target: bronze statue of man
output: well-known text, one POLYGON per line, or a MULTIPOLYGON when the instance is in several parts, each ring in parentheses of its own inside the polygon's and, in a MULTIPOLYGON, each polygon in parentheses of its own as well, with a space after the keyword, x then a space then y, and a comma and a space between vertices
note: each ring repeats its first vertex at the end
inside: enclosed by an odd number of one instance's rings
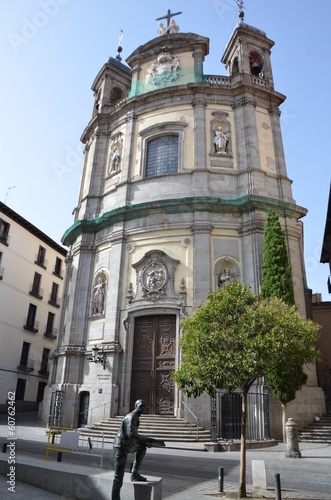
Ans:
POLYGON ((147 479, 139 474, 141 464, 146 453, 147 447, 158 447, 165 446, 164 442, 138 434, 139 419, 145 408, 144 400, 137 400, 133 411, 126 415, 123 419, 120 427, 115 437, 113 445, 114 467, 115 472, 112 491, 112 500, 120 500, 120 490, 122 486, 128 452, 136 455, 135 457, 131 472, 131 481, 147 481, 147 479))

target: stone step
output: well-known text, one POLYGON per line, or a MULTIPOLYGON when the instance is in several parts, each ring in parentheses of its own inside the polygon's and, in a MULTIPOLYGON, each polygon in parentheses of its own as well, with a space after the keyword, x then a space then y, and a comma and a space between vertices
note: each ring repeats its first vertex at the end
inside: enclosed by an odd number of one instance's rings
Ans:
MULTIPOLYGON (((139 433, 144 435, 144 434, 160 440, 175 442, 203 442, 210 441, 210 430, 204 430, 202 426, 199 425, 197 438, 197 427, 188 422, 183 419, 178 419, 173 416, 161 416, 141 415, 140 420, 139 433)), ((104 434, 105 441, 112 441, 117 432, 123 418, 121 415, 113 418, 108 418, 102 421, 96 423, 89 427, 85 427, 81 433, 88 434, 89 429, 102 431, 104 434)))
POLYGON ((298 431, 299 442, 316 442, 331 443, 331 415, 327 414, 329 415, 324 415, 318 420, 313 421, 306 427, 298 431))

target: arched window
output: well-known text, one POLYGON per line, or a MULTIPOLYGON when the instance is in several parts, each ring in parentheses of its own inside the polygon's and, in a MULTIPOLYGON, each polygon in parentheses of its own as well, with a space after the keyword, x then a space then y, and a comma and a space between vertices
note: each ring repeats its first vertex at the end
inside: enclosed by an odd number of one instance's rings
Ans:
POLYGON ((146 171, 146 177, 174 174, 178 172, 179 141, 178 135, 164 135, 150 140, 147 144, 146 171))
POLYGON ((249 62, 250 66, 251 74, 258 77, 259 76, 261 76, 263 65, 261 58, 256 52, 251 52, 249 56, 249 62))
POLYGON ((238 57, 236 57, 233 62, 232 67, 231 75, 233 76, 239 73, 239 68, 238 57))
POLYGON ((123 94, 122 90, 120 88, 116 87, 114 87, 111 92, 110 98, 110 102, 113 104, 114 104, 122 98, 123 94))

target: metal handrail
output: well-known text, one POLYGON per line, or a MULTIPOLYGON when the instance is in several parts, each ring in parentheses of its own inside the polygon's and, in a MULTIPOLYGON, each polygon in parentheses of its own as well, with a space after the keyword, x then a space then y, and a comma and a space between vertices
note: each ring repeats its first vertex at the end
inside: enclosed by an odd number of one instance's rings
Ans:
POLYGON ((198 440, 199 438, 199 417, 197 417, 189 407, 183 400, 182 403, 187 411, 191 414, 196 421, 197 433, 196 439, 198 440))
MULTIPOLYGON (((108 402, 100 404, 100 405, 94 407, 89 409, 88 411, 88 415, 87 422, 89 422, 89 425, 92 425, 92 414, 93 410, 94 410, 102 406, 104 407, 109 404, 110 406, 110 402, 108 400, 108 402), (90 418, 89 419, 89 414, 90 416, 90 418), (91 413, 91 416, 90 414, 91 413)), ((79 416, 80 415, 85 413, 85 411, 83 411, 79 412, 79 416)), ((105 408, 104 410, 104 419, 105 417, 105 408)))

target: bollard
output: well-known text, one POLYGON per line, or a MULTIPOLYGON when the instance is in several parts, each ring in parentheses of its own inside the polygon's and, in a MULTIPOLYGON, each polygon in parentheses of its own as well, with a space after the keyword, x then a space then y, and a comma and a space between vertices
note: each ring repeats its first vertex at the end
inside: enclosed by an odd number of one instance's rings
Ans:
POLYGON ((62 452, 58 452, 57 457, 57 462, 62 462, 62 452))
POLYGON ((282 500, 281 497, 281 491, 280 474, 278 473, 276 474, 275 475, 275 493, 276 495, 275 500, 282 500))
POLYGON ((2 447, 2 453, 6 453, 7 451, 7 449, 8 443, 4 443, 2 447))
POLYGON ((301 454, 299 449, 298 434, 298 427, 296 423, 293 418, 289 418, 285 425, 286 433, 286 457, 295 458, 301 458, 301 454))
POLYGON ((219 467, 218 470, 219 488, 219 492, 223 492, 224 486, 224 469, 223 467, 219 467))

